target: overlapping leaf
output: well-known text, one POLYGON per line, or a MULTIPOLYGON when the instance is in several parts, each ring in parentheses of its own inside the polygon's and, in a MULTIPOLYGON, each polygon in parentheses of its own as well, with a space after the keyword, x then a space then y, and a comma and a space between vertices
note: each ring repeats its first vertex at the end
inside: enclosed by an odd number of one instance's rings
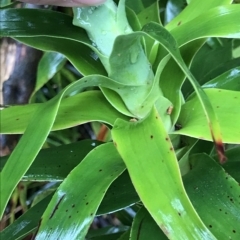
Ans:
MULTIPOLYGON (((236 91, 232 91, 219 89, 210 88, 204 90, 208 96, 217 115, 221 129, 222 136, 225 143, 240 143, 240 130, 239 125, 240 113, 239 109, 240 103, 240 92, 236 91)), ((174 133, 190 136, 196 138, 211 141, 211 136, 209 132, 205 115, 196 96, 196 95, 191 97, 191 99, 185 103, 182 107, 181 113, 178 122, 182 128, 174 133)))
POLYGON ((216 237, 218 239, 239 239, 240 235, 240 204, 239 200, 240 192, 239 184, 215 162, 206 154, 198 154, 192 156, 191 160, 192 170, 188 174, 183 177, 184 184, 187 192, 197 212, 208 228, 216 237))
POLYGON ((138 122, 126 122, 122 120, 117 120, 112 131, 113 139, 117 148, 125 163, 134 186, 142 202, 153 218, 165 233, 169 239, 201 239, 205 238, 212 239, 216 239, 204 225, 196 213, 187 196, 183 187, 176 157, 174 153, 172 145, 157 112, 154 109, 149 116, 145 120, 138 122))
POLYGON ((57 190, 43 215, 43 216, 38 229, 36 239, 61 239, 65 240, 72 239, 85 239, 89 227, 91 223, 107 189, 113 180, 123 172, 125 168, 125 166, 121 158, 112 143, 107 143, 96 148, 86 156, 86 158, 70 173, 57 190), (75 182, 76 186, 72 187, 75 182))
MULTIPOLYGON (((115 120, 120 117, 126 119, 127 118, 114 109, 108 102, 100 91, 88 91, 65 99, 63 99, 56 117, 56 119, 52 127, 52 131, 64 129, 78 125, 86 122, 93 121, 98 121, 103 122, 110 125, 113 125, 115 120), (106 114, 102 114, 103 111, 106 114), (91 108, 91 111, 88 109, 91 108)), ((19 134, 24 133, 31 118, 36 110, 45 104, 40 104, 30 104, 22 106, 14 106, 6 108, 1 111, 1 127, 0 132, 6 134, 19 134)))

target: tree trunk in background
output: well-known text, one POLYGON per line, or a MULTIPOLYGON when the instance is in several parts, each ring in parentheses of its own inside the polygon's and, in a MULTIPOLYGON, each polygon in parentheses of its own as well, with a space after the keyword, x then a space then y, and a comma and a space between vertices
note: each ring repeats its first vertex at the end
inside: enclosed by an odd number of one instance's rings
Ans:
MULTIPOLYGON (((1 57, 0 62, 0 78, 1 82, 0 87, 0 104, 4 106, 11 105, 17 105, 24 104, 28 103, 29 98, 34 88, 36 80, 36 76, 38 63, 42 55, 42 52, 22 44, 12 39, 6 38, 1 39, 0 48, 1 57)), ((0 157, 8 154, 12 151, 18 140, 19 136, 17 135, 0 135, 0 157)))

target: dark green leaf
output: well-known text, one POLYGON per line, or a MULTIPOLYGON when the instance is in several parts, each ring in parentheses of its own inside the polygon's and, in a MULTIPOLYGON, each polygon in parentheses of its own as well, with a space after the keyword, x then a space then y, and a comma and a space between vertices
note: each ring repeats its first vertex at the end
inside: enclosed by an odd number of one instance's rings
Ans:
POLYGON ((206 154, 198 154, 191 157, 191 163, 192 169, 188 174, 183 177, 184 184, 187 192, 197 212, 210 231, 215 235, 217 239, 239 239, 240 237, 240 197, 240 189, 239 185, 229 174, 224 171, 220 165, 219 165, 206 154))

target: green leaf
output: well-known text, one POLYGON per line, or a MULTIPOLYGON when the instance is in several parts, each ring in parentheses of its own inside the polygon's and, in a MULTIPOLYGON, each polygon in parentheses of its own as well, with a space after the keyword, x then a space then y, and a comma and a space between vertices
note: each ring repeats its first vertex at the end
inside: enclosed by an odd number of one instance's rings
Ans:
POLYGON ((2 20, 0 23, 0 36, 4 36, 13 37, 26 44, 46 51, 56 51, 64 54, 83 75, 87 75, 95 73, 101 73, 106 74, 106 72, 103 68, 102 64, 98 61, 96 61, 101 55, 97 49, 92 46, 92 44, 84 30, 72 24, 72 17, 62 13, 54 11, 38 9, 5 9, 0 12, 0 19, 2 20), (92 51, 93 50, 98 53, 98 56, 92 51))
POLYGON ((35 112, 30 122, 18 144, 16 148, 15 148, 0 174, 1 181, 6 184, 1 184, 0 217, 2 216, 5 207, 9 199, 12 192, 24 174, 28 169, 31 165, 40 150, 48 135, 52 127, 56 117, 62 98, 63 98, 75 92, 83 89, 90 86, 99 86, 108 87, 117 89, 122 87, 122 85, 108 78, 102 76, 96 75, 91 75, 93 76, 88 76, 67 86, 63 91, 49 101, 39 106, 35 112), (12 170, 20 161, 21 163, 17 169, 14 173, 12 170))
POLYGON ((199 154, 192 156, 191 161, 192 170, 188 174, 183 177, 184 185, 189 196, 196 210, 203 221, 209 229, 216 237, 218 239, 239 239, 240 235, 240 204, 239 200, 240 192, 239 184, 215 162, 206 154, 199 154))
POLYGON ((112 143, 107 143, 96 148, 88 154, 84 160, 70 173, 57 190, 43 215, 38 232, 37 231, 36 239, 54 239, 52 240, 59 239, 85 239, 89 227, 94 218, 94 216, 101 201, 107 189, 113 180, 117 178, 124 170, 125 166, 121 158, 112 143), (73 189, 73 183, 78 183, 73 189))
MULTIPOLYGON (((231 149, 227 150, 226 149, 226 154, 228 161, 222 166, 227 173, 229 173, 240 185, 240 157, 239 159, 240 153, 240 146, 238 145, 231 149)), ((213 157, 216 158, 216 156, 213 157)))
MULTIPOLYGON (((222 65, 226 66, 226 63, 232 59, 232 40, 226 39, 211 38, 206 41, 206 42, 196 54, 191 65, 190 69, 193 74, 198 81, 200 85, 202 85, 208 81, 209 81, 207 77, 210 73, 217 69, 221 68, 222 65), (203 61, 204 58, 204 63, 203 61)), ((185 98, 190 95, 193 91, 193 89, 189 81, 185 81, 184 85, 183 86, 182 91, 185 97, 185 98)), ((215 76, 212 76, 211 79, 214 77, 218 76, 221 72, 215 76)))
MULTIPOLYGON (((166 5, 164 19, 164 25, 167 25, 167 27, 170 27, 166 24, 168 23, 172 20, 178 15, 181 14, 181 13, 186 6, 187 5, 185 0, 169 0, 166 5)), ((173 21, 172 25, 174 23, 173 21)))
POLYGON ((216 146, 219 155, 220 163, 225 161, 224 151, 222 143, 222 138, 220 128, 217 117, 211 104, 207 96, 195 78, 189 70, 187 66, 182 58, 176 42, 172 35, 165 29, 159 25, 155 23, 146 24, 143 30, 151 37, 156 40, 166 49, 176 62, 182 70, 193 86, 196 93, 201 104, 207 119, 208 124, 212 138, 216 146))
POLYGON ((53 51, 61 53, 66 56, 66 57, 81 74, 85 76, 98 73, 99 74, 106 75, 106 72, 96 53, 85 45, 76 41, 72 41, 72 40, 53 37, 15 37, 16 40, 21 42, 32 47, 45 51, 53 51))
MULTIPOLYGON (((174 59, 171 58, 163 71, 162 75, 160 79, 160 85, 161 89, 163 92, 164 96, 170 100, 172 102, 173 106, 173 110, 171 115, 170 115, 174 126, 179 116, 181 109, 182 101, 183 103, 181 88, 186 78, 185 74, 183 72, 174 59), (171 81, 167 81, 167 79, 171 79, 171 81), (171 70, 174 69, 174 71, 171 70)), ((201 39, 187 44, 180 48, 181 54, 183 59, 187 66, 189 66, 195 54, 201 46, 203 43, 205 41, 201 39)))
POLYGON ((4 229, 4 230, 0 232, 0 239, 13 240, 18 240, 22 239, 30 233, 37 229, 38 224, 41 217, 43 213, 51 199, 53 195, 54 194, 51 194, 45 198, 34 206, 29 209, 25 214, 21 215, 18 219, 14 221, 15 222, 4 229))
MULTIPOLYGON (((239 109, 240 103, 240 92, 234 91, 223 90, 211 88, 212 89, 206 89, 204 90, 211 102, 217 115, 224 143, 240 143, 240 132, 239 125, 240 113, 239 109), (222 99, 222 101, 219 100, 222 99)), ((182 128, 179 130, 173 133, 178 134, 189 136, 200 139, 211 141, 211 135, 209 132, 205 115, 201 108, 200 104, 196 95, 192 96, 182 107, 182 109, 178 121, 182 128)))
MULTIPOLYGON (((182 24, 190 21, 193 19, 194 19, 203 13, 204 13, 210 9, 226 4, 231 4, 232 2, 232 0, 210 0, 212 1, 204 0, 200 1, 196 0, 192 0, 186 8, 165 27, 169 30, 171 30, 178 27, 182 24)), ((205 20, 203 19, 202 19, 203 21, 205 20)))
POLYGON ((172 145, 156 110, 153 110, 145 120, 136 122, 126 122, 120 119, 116 121, 112 133, 113 139, 116 146, 125 163, 134 186, 142 202, 156 222, 165 233, 169 239, 179 239, 179 235, 184 239, 215 239, 214 237, 204 225, 196 213, 187 196, 182 184, 180 173, 176 157, 174 153, 172 145))
MULTIPOLYGON (((125 119, 129 118, 124 116, 117 111, 109 104, 100 91, 87 91, 65 99, 64 98, 61 104, 54 123, 51 130, 54 131, 68 128, 85 123, 91 121, 99 121, 113 126, 115 120, 120 117, 125 119), (79 112, 75 110, 79 108, 79 112)), ((1 127, 0 132, 6 134, 19 134, 24 133, 35 111, 42 106, 45 106, 43 102, 39 104, 30 104, 22 106, 14 106, 6 108, 1 111, 1 127)))
POLYGON ((136 215, 134 219, 129 240, 147 240, 145 239, 153 240, 157 240, 155 239, 162 240, 166 240, 168 239, 164 234, 160 228, 156 223, 148 212, 143 206, 136 215))
POLYGON ((140 201, 139 197, 134 188, 132 184, 131 180, 127 171, 126 171, 118 177, 111 185, 107 191, 102 202, 101 203, 97 212, 97 215, 101 215, 105 214, 122 209, 140 201))
POLYGON ((240 12, 240 5, 235 4, 231 5, 226 5, 214 8, 210 10, 205 12, 199 16, 186 23, 182 24, 170 31, 171 33, 176 40, 179 46, 181 46, 193 40, 201 38, 212 37, 236 38, 240 38, 240 22, 238 21, 240 12), (191 29, 191 31, 188 30, 191 29))
MULTIPOLYGON (((24 175, 21 180, 24 181, 62 181, 70 172, 73 168, 77 166, 82 159, 93 149, 97 146, 101 144, 101 142, 93 140, 84 140, 79 142, 73 143, 52 148, 44 149, 40 151, 35 160, 29 169, 24 175)), ((4 165, 8 160, 9 156, 0 158, 1 171, 4 165)))
POLYGON ((240 67, 236 67, 236 68, 230 70, 224 73, 217 77, 206 83, 201 87, 205 88, 214 88, 230 90, 235 91, 240 91, 240 67))
POLYGON ((88 240, 115 240, 120 236, 127 230, 128 230, 128 227, 124 226, 120 226, 118 227, 105 227, 94 230, 90 230, 87 235, 86 238, 88 240))
POLYGON ((2 8, 12 4, 12 0, 1 0, 0 4, 0 8, 2 8))
POLYGON ((46 53, 45 53, 39 62, 38 66, 36 83, 35 88, 31 96, 32 96, 45 84, 63 67, 66 62, 66 60, 64 56, 62 54, 53 52, 48 52, 46 53))

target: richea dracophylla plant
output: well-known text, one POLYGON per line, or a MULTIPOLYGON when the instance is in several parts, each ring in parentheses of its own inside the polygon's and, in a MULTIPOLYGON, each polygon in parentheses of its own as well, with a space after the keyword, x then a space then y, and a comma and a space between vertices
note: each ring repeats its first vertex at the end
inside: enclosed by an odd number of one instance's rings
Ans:
MULTIPOLYGON (((63 54, 84 77, 71 83, 49 101, 43 103, 9 107, 1 110, 1 134, 24 134, 12 154, 1 159, 1 214, 2 216, 14 189, 20 181, 49 181, 58 183, 53 192, 28 210, 28 211, 1 232, 1 239, 20 239, 32 232, 36 233, 33 239, 95 239, 130 239, 239 239, 240 235, 240 146, 240 67, 239 41, 240 35, 240 6, 228 0, 199 1, 193 0, 174 18, 168 23, 168 10, 179 9, 180 1, 167 1, 165 16, 167 24, 163 25, 160 20, 159 11, 166 2, 133 0, 115 2, 109 0, 99 6, 73 8, 73 17, 62 13, 49 10, 5 8, 1 10, 1 36, 10 36, 23 43, 48 52, 55 51, 63 54), (103 143, 91 140, 86 140, 57 147, 40 150, 50 132, 68 128, 76 125, 95 121, 106 124, 111 132, 111 141, 103 143), (108 213, 124 211, 120 209, 131 209, 134 213, 130 222, 123 221, 121 226, 96 230, 89 228, 95 217, 108 213), (99 87, 99 90, 80 91, 91 86, 99 87)), ((37 82, 35 92, 44 84, 37 82)))

